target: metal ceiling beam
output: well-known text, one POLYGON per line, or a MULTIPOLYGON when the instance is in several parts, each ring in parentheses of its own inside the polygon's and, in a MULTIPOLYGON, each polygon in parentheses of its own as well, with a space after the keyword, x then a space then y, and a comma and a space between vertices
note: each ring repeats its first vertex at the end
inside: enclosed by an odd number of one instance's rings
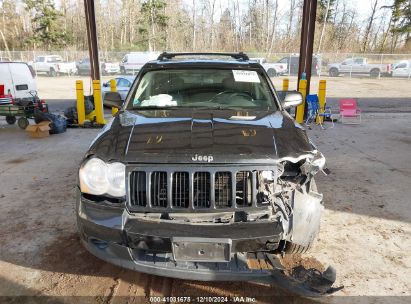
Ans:
POLYGON ((89 53, 91 70, 91 75, 92 80, 100 80, 100 70, 98 50, 97 32, 95 15, 95 11, 94 0, 84 0, 85 12, 86 21, 87 35, 89 49, 89 53))

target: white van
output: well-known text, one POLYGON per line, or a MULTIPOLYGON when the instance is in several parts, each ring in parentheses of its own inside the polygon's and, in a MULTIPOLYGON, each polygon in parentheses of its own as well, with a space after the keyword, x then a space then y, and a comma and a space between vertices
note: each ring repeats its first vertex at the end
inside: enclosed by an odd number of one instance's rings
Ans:
POLYGON ((120 72, 123 74, 131 73, 134 74, 138 72, 146 62, 153 60, 156 60, 160 54, 159 52, 133 52, 125 55, 122 60, 120 64, 120 72))
POLYGON ((21 62, 0 62, 0 84, 5 85, 4 92, 6 94, 11 94, 14 99, 17 100, 25 98, 32 98, 33 96, 29 91, 37 91, 37 87, 35 79, 35 74, 33 70, 25 63, 21 62))

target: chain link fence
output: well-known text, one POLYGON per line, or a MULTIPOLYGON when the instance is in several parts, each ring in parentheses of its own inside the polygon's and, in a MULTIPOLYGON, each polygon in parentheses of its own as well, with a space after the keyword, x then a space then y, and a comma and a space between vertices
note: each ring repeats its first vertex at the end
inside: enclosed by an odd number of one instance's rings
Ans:
MULTIPOLYGON (((393 67, 401 61, 408 61, 411 65, 411 54, 380 54, 358 53, 321 53, 313 56, 313 76, 322 76, 330 74, 330 64, 338 64, 347 59, 356 60, 356 59, 365 58, 366 64, 378 65, 382 65, 382 68, 392 71, 393 67)), ((0 51, 1 60, 20 61, 30 63, 34 61, 36 57, 47 55, 60 55, 65 62, 76 62, 89 56, 88 51, 56 51, 50 52, 34 51, 0 51)), ((265 58, 268 63, 273 63, 280 62, 289 64, 287 75, 296 75, 298 70, 298 53, 274 53, 270 54, 262 53, 248 53, 250 58, 265 58)), ((102 62, 115 62, 119 63, 128 52, 126 51, 119 52, 105 51, 100 51, 100 57, 102 62)), ((361 74, 366 75, 370 73, 367 69, 364 73, 352 70, 343 74, 352 78, 357 74, 361 74)), ((409 74, 411 74, 411 68, 409 65, 409 74)), ((380 76, 389 76, 384 73, 380 76)), ((411 75, 407 75, 409 79, 411 75)))

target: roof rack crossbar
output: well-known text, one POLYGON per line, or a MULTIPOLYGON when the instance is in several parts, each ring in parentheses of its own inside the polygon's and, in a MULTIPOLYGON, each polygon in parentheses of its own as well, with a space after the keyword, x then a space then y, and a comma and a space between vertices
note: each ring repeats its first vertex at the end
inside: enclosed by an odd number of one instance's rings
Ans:
POLYGON ((175 57, 180 56, 222 56, 231 57, 237 60, 249 61, 249 56, 242 52, 236 53, 232 53, 202 52, 189 52, 173 53, 163 52, 158 56, 157 60, 169 60, 175 57))

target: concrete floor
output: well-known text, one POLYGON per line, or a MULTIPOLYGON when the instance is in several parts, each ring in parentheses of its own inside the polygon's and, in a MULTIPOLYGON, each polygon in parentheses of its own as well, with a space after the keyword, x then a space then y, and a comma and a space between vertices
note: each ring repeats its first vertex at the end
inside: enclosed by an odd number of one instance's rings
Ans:
MULTIPOLYGON (((137 295, 140 303, 148 300, 143 296, 156 295, 230 295, 255 296, 259 302, 272 303, 272 297, 283 294, 270 286, 247 283, 199 283, 188 281, 166 279, 129 271, 103 262, 92 256, 81 247, 76 234, 74 193, 78 165, 89 144, 99 131, 90 129, 69 129, 66 133, 42 139, 31 139, 16 126, 9 126, 0 117, 0 295, 41 295, 62 296, 77 295, 90 296, 91 301, 116 303, 121 298, 112 298, 117 295, 137 295)), ((325 205, 320 236, 313 249, 309 254, 337 269, 337 285, 342 284, 346 287, 335 296, 409 296, 397 298, 390 298, 390 302, 409 303, 411 295, 411 209, 409 204, 411 195, 411 165, 410 158, 411 136, 411 114, 366 114, 362 125, 340 125, 325 130, 315 127, 308 133, 326 157, 331 172, 329 176, 317 175, 318 188, 324 193, 325 205)), ((386 298, 361 298, 366 302, 385 302, 386 298)))

